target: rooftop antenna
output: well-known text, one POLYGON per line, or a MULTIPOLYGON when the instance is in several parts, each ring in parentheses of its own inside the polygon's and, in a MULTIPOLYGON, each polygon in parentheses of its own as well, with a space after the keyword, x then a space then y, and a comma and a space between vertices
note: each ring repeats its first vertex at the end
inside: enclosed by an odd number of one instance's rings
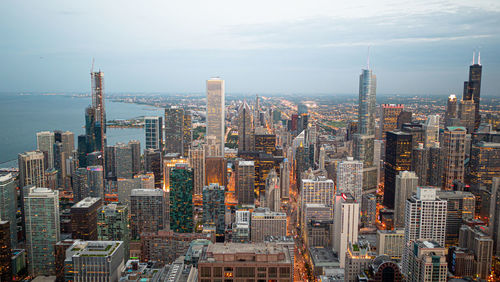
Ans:
POLYGON ((95 61, 93 57, 92 59, 91 72, 92 73, 93 73, 94 65, 94 61, 95 61))
POLYGON ((478 53, 478 65, 481 65, 480 58, 481 60, 480 55, 480 50, 478 53))
POLYGON ((476 64, 475 63, 475 49, 473 52, 473 58, 472 65, 476 64))
POLYGON ((370 69, 370 46, 368 46, 367 57, 367 69, 370 69))

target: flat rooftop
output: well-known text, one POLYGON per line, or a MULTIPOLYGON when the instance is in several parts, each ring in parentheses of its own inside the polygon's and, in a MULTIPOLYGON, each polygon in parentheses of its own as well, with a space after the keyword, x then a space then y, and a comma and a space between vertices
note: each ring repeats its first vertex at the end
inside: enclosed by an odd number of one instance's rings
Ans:
POLYGON ((88 208, 90 207, 100 200, 101 200, 101 198, 95 197, 88 197, 86 198, 85 198, 79 202, 73 205, 72 208, 88 208))

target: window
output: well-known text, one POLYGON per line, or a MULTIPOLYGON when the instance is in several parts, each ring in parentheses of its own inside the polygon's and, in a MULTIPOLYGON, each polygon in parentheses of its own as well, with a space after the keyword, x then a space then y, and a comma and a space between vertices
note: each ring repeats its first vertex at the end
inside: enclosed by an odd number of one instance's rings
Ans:
POLYGON ((201 277, 210 277, 211 275, 211 268, 209 267, 202 267, 201 270, 201 277))
POLYGON ((222 277, 222 267, 214 267, 213 272, 213 276, 216 277, 222 277))
POLYGON ((272 278, 276 278, 277 276, 277 268, 275 267, 269 267, 268 270, 268 276, 272 278))

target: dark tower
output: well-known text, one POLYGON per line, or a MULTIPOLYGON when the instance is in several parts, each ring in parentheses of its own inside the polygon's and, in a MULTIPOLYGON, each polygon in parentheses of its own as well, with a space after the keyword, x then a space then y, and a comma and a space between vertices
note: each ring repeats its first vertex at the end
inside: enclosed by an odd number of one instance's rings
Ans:
POLYGON ((480 96, 481 81, 482 73, 482 66, 480 62, 480 52, 478 55, 478 60, 476 64, 475 59, 475 53, 474 51, 472 65, 470 65, 469 72, 469 80, 464 82, 464 87, 463 100, 470 100, 474 101, 475 107, 475 117, 474 130, 477 130, 479 126, 481 120, 479 112, 480 96))

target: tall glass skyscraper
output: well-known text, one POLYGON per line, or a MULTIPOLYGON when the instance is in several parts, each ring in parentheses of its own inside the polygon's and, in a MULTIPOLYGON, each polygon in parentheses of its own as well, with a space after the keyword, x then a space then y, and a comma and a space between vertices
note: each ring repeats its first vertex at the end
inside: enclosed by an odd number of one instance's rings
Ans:
POLYGON ((11 246, 15 247, 17 244, 17 225, 16 214, 17 210, 16 189, 16 184, 14 178, 11 173, 9 173, 4 175, 0 175, 0 220, 9 221, 10 227, 10 236, 11 246))
POLYGON ((364 166, 363 171, 363 192, 375 192, 377 185, 377 168, 374 164, 374 156, 375 120, 376 87, 376 76, 372 74, 372 70, 368 69, 363 69, 360 76, 359 89, 358 120, 358 129, 357 134, 354 135, 354 159, 362 161, 364 166))
POLYGON ((224 80, 217 78, 212 78, 206 81, 207 89, 207 137, 215 136, 215 140, 217 149, 213 152, 207 152, 211 155, 208 156, 224 156, 225 122, 225 99, 224 80))
POLYGON ((161 149, 163 140, 162 135, 163 128, 163 124, 162 117, 156 116, 152 117, 145 117, 145 131, 146 149, 161 149))

